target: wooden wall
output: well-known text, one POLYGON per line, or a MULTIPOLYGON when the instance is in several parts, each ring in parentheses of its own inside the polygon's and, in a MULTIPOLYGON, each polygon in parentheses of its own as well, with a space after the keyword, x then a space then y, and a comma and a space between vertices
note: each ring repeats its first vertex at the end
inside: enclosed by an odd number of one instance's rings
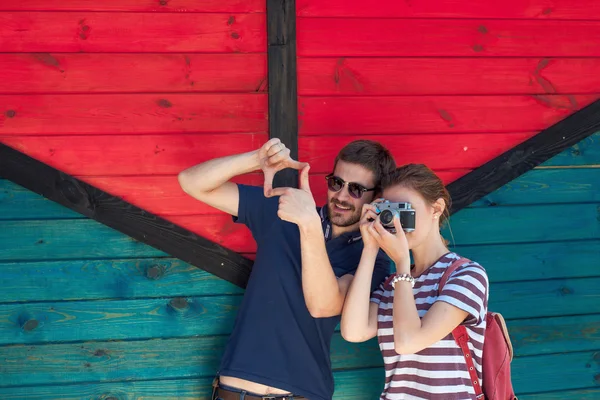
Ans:
MULTIPOLYGON (((185 195, 178 186, 176 175, 183 169, 211 158, 256 149, 268 139, 266 5, 262 0, 145 0, 67 1, 8 0, 0 2, 0 69, 3 75, 0 84, 0 141, 52 166, 211 239, 242 252, 254 252, 253 240, 227 217, 185 195)), ((243 182, 259 183, 258 174, 239 178, 243 182)))
POLYGON ((300 126, 299 153, 312 161, 311 173, 330 173, 332 158, 343 145, 355 138, 373 138, 389 146, 400 164, 414 162, 425 163, 436 170, 448 183, 454 180, 600 97, 600 43, 596 39, 600 34, 600 6, 596 0, 567 1, 563 0, 504 1, 500 3, 436 0, 431 2, 383 0, 367 4, 361 0, 296 0, 297 8, 298 99, 300 126))
MULTIPOLYGON (((210 384, 235 317, 242 292, 238 288, 34 194, 7 181, 0 181, 0 384, 0 398, 5 399, 171 399, 207 399, 210 384)), ((600 394, 600 156, 600 132, 452 217, 452 234, 445 232, 458 246, 459 252, 480 262, 487 269, 491 282, 490 308, 502 312, 508 319, 516 354, 513 366, 514 386, 523 399, 596 399, 600 394)), ((383 384, 382 360, 375 341, 359 344, 345 343, 338 334, 334 335, 332 356, 336 382, 336 400, 354 399, 361 400, 375 399, 383 384)))

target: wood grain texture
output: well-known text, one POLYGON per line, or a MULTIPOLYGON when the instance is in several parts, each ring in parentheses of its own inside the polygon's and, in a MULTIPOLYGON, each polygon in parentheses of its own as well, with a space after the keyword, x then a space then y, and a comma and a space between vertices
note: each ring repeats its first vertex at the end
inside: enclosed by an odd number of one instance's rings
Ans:
POLYGON ((484 2, 472 4, 465 3, 459 0, 447 0, 432 2, 422 2, 383 0, 366 6, 363 0, 332 0, 325 3, 318 0, 297 0, 298 17, 321 17, 382 18, 484 18, 505 19, 567 19, 600 20, 600 6, 593 0, 587 0, 572 2, 565 0, 534 0, 525 2, 517 0, 508 0, 497 6, 484 2))
MULTIPOLYGON (((124 400, 139 400, 140 398, 154 400, 210 400, 212 378, 205 378, 191 379, 187 378, 176 380, 137 381, 125 382, 61 385, 9 388, 0 388, 0 395, 7 400, 20 400, 25 397, 30 400, 44 400, 57 397, 63 400, 92 400, 113 397, 124 400)), ((375 398, 379 395, 379 391, 383 386, 382 369, 376 368, 339 372, 333 373, 337 388, 333 400, 363 400, 367 398, 375 398)), ((582 400, 596 400, 600 394, 600 389, 590 388, 560 391, 531 393, 518 397, 528 400, 537 400, 541 398, 552 400, 577 399, 582 400)))
MULTIPOLYGON (((104 176, 76 177, 100 189, 110 193, 136 206, 160 216, 181 215, 199 215, 222 214, 222 212, 195 199, 184 192, 178 183, 176 174, 164 176, 104 176)), ((56 219, 65 218, 80 218, 81 215, 6 180, 0 179, 0 220, 56 219)), ((310 176, 310 184, 313 195, 318 206, 325 205, 327 201, 327 190, 325 174, 315 174, 310 176)), ((243 175, 232 179, 233 182, 258 186, 263 186, 264 180, 262 173, 243 175)), ((467 169, 457 171, 439 171, 438 173, 445 182, 450 182, 468 172, 467 169)))
POLYGON ((115 94, 27 95, 0 95, 0 124, 2 135, 87 134, 201 132, 267 132, 267 123, 266 94, 251 94, 115 94))
POLYGON ((309 162, 311 166, 311 173, 331 173, 336 155, 345 145, 354 140, 361 139, 368 139, 380 142, 391 151, 399 165, 410 163, 423 163, 435 170, 451 170, 476 168, 498 155, 536 134, 529 132, 506 134, 428 134, 424 133, 412 135, 377 135, 369 136, 340 134, 339 135, 325 136, 310 136, 300 137, 299 146, 300 160, 309 162))
POLYGON ((58 93, 123 93, 150 92, 154 93, 167 92, 219 92, 223 93, 236 92, 266 92, 267 66, 265 54, 132 54, 110 53, 94 54, 72 53, 0 53, 0 66, 5 78, 0 83, 0 94, 58 93))
POLYGON ((298 59, 298 89, 300 96, 339 95, 343 96, 354 95, 366 96, 389 95, 461 95, 570 94, 595 93, 600 87, 600 58, 479 58, 468 57, 454 58, 410 58, 328 57, 306 58, 298 59))
POLYGON ((60 12, 0 12, 0 52, 127 52, 131 53, 168 52, 253 53, 266 51, 265 14, 174 13, 60 12))
MULTIPOLYGON (((150 338, 158 338, 222 335, 231 333, 241 296, 229 294, 229 296, 183 297, 131 300, 103 300, 93 301, 19 304, 8 304, 0 306, 0 344, 29 344, 67 341, 108 340, 126 340, 150 338)), ((109 296, 127 297, 126 281, 106 291, 109 296)))
MULTIPOLYGON (((121 232, 135 239, 143 242, 243 287, 245 286, 252 262, 229 250, 194 234, 163 219, 131 205, 107 193, 65 174, 4 145, 0 145, 0 177, 10 179, 18 184, 121 232)), ((1 232, 0 238, 4 239, 5 232, 1 232)), ((50 238, 50 243, 54 238, 58 235, 50 238)), ((44 246, 49 250, 52 246, 44 246)), ((36 245, 30 242, 29 246, 36 245)))
MULTIPOLYGON (((524 243, 466 246, 458 245, 454 249, 462 255, 478 262, 485 268, 491 282, 532 281, 540 281, 548 279, 553 279, 600 276, 600 270, 598 266, 597 256, 600 252, 600 240, 584 241, 563 241, 543 243, 524 243), (577 264, 577 268, 572 267, 577 264)), ((445 238, 453 242, 452 235, 447 234, 445 238)))
MULTIPOLYGON (((297 90, 296 45, 296 5, 295 0, 267 0, 268 77, 269 85, 269 138, 279 138, 289 148, 291 159, 298 159, 298 121, 297 90)), ((298 171, 291 169, 287 169, 276 173, 273 183, 273 187, 298 187, 298 171)))
MULTIPOLYGON (((548 205, 472 208, 463 209, 450 218, 450 227, 456 243, 461 245, 486 244, 496 244, 594 239, 600 239, 600 204, 596 203, 577 204, 575 213, 565 213, 565 205, 548 205)), ((449 228, 445 227, 442 231, 446 237, 451 238, 449 228)))
MULTIPOLYGON (((568 204, 587 202, 595 202, 600 203, 600 168, 581 168, 561 169, 534 169, 524 174, 473 203, 468 207, 487 207, 492 206, 559 203, 568 204)), ((577 208, 576 204, 570 208, 577 208)))
MULTIPOLYGON (((129 299, 183 296, 194 296, 241 293, 238 287, 179 260, 164 257, 156 258, 150 256, 145 258, 125 259, 114 258, 90 260, 0 262, 0 287, 4 288, 0 296, 0 303, 27 301, 45 301, 105 299, 116 296, 125 297, 129 299)), ((600 241, 582 241, 578 242, 546 243, 478 246, 458 246, 459 253, 476 261, 483 265, 492 283, 519 281, 539 281, 550 279, 600 277, 596 258, 600 251, 600 241)), ((122 251, 121 246, 114 246, 112 257, 117 257, 122 251)), ((85 257, 89 255, 75 250, 75 256, 85 257)), ((156 251, 147 245, 148 252, 156 251)))
POLYGON ((557 21, 523 20, 457 19, 397 19, 363 18, 358 21, 352 18, 297 18, 298 42, 297 55, 302 56, 371 56, 384 57, 395 56, 462 57, 481 56, 508 57, 596 57, 600 55, 600 43, 592 38, 600 36, 600 21, 557 21))
MULTIPOLYGON (((32 346, 10 346, 0 347, 0 354, 4 360, 1 370, 0 386, 38 385, 51 384, 55 382, 72 383, 91 381, 111 381, 134 380, 142 376, 146 379, 171 379, 185 377, 212 376, 218 369, 221 355, 228 340, 228 336, 205 336, 201 337, 176 339, 155 339, 139 341, 101 342, 87 342, 71 344, 56 344, 32 346), (164 369, 165 364, 169 364, 170 368, 164 369), (57 364, 63 367, 56 368, 57 364)), ((332 337, 332 369, 339 370, 358 368, 370 365, 381 366, 381 357, 375 341, 353 344, 345 342, 338 333, 332 337)))
POLYGON ((514 320, 507 323, 512 343, 514 347, 516 357, 567 352, 598 350, 600 342, 600 314, 578 316, 543 318, 527 320, 514 320))
POLYGON ((558 122, 597 99, 598 95, 537 95, 533 96, 377 96, 351 97, 303 97, 299 98, 300 135, 355 135, 433 133, 449 133, 453 135, 470 132, 477 133, 540 131, 558 122))
POLYGON ((600 165, 600 131, 591 135, 551 158, 540 165, 540 167, 550 167, 591 166, 596 167, 600 165))
MULTIPOLYGON (((565 214, 563 205, 496 207, 465 209, 451 218, 452 235, 446 227, 443 231, 444 236, 451 240, 451 244, 468 245, 515 244, 526 242, 593 240, 600 238, 600 222, 598 218, 598 203, 578 205, 576 214, 565 214), (488 221, 488 224, 474 224, 474 221, 488 221), (534 229, 522 229, 522 227, 537 227, 534 229)), ((2 224, 7 228, 0 233, 0 239, 8 245, 0 250, 0 259, 11 260, 66 258, 102 258, 114 256, 140 256, 136 250, 142 244, 124 238, 115 231, 99 229, 92 234, 89 230, 96 227, 94 221, 73 219, 50 221, 7 221, 2 224), (115 247, 116 251, 106 248, 107 239, 115 247), (86 243, 90 243, 88 249, 81 249, 86 243), (69 226, 69 232, 65 232, 65 226, 69 226)), ((213 241, 206 245, 208 249, 218 249, 222 246, 237 252, 252 253, 256 252, 256 245, 248 229, 242 225, 233 223, 232 218, 224 214, 169 216, 164 225, 160 217, 126 216, 152 228, 151 234, 158 235, 144 238, 140 235, 140 239, 148 243, 165 235, 172 229, 179 233, 177 226, 185 226, 187 234, 172 234, 178 246, 198 240, 204 243, 203 238, 213 241), (188 236, 194 233, 200 237, 188 236)), ((155 246, 165 249, 174 245, 162 238, 155 246)), ((205 258, 198 266, 205 269, 210 267, 205 258)), ((222 272, 219 261, 215 266, 217 274, 222 272)), ((134 236, 133 225, 121 229, 129 229, 134 236)))
MULTIPOLYGON (((177 175, 180 171, 210 159, 257 149, 268 140, 266 133, 250 133, 246 134, 225 133, 215 134, 109 135, 0 136, 1 142, 68 174, 83 178, 96 177, 142 175, 177 175), (85 157, 86 163, 80 163, 80 157, 85 157)), ((532 136, 536 132, 525 132, 510 134, 468 134, 446 135, 439 134, 399 135, 375 135, 368 138, 380 142, 388 147, 399 163, 418 162, 426 164, 435 170, 444 170, 443 179, 455 179, 532 136), (450 157, 442 158, 430 151, 431 146, 442 146, 450 157)), ((340 135, 327 137, 321 136, 301 137, 299 141, 299 160, 309 162, 311 166, 311 175, 327 174, 332 171, 335 158, 340 149, 351 141, 365 137, 340 135)), ((590 147, 590 152, 598 152, 590 147)))
POLYGON ((447 187, 453 200, 452 212, 455 212, 510 182, 524 173, 580 142, 596 132, 600 132, 600 100, 597 100, 580 111, 551 126, 529 139, 481 166, 468 175, 454 182, 447 187))
POLYGON ((490 289, 490 296, 489 309, 502 313, 509 319, 516 318, 546 317, 596 313, 600 313, 600 307, 592 304, 599 303, 600 293, 598 293, 597 286, 600 282, 600 278, 574 278, 532 282, 516 282, 491 284, 490 289))
POLYGON ((6 136, 0 137, 1 142, 40 161, 71 175, 84 176, 162 175, 176 175, 184 169, 211 159, 231 155, 234 149, 239 152, 245 152, 257 149, 269 139, 266 132, 242 134, 234 133, 210 134, 185 134, 130 135, 58 136, 6 136), (86 159, 85 163, 80 162, 81 157, 86 159))
MULTIPOLYGON (((0 386, 43 385, 57 382, 72 383, 95 381, 125 381, 134 380, 142 376, 146 379, 170 379, 209 376, 217 370, 220 356, 224 349, 227 340, 226 336, 202 336, 204 337, 110 342, 84 342, 69 344, 54 344, 30 346, 16 345, 0 347, 0 354, 4 361, 0 369, 1 375, 0 386), (168 363, 172 366, 165 370, 164 363, 168 363)), ((600 318, 596 315, 533 320, 510 321, 509 326, 517 357, 535 355, 594 350, 599 340, 600 318), (571 324, 577 324, 576 331, 571 324)), ((376 340, 361 343, 346 343, 337 332, 331 342, 333 370, 378 367, 383 364, 376 340)), ((521 362, 518 357, 516 363, 521 362)))
POLYGON ((151 12, 155 13, 164 12, 190 13, 199 12, 231 12, 244 13, 265 12, 265 5, 263 1, 257 0, 204 0, 200 2, 193 0, 168 0, 164 1, 148 0, 106 0, 99 2, 92 0, 70 0, 66 2, 50 2, 42 0, 4 0, 0 6, 0 10, 5 11, 122 11, 151 12))
MULTIPOLYGON (((0 305, 0 344, 31 344, 64 341, 117 340, 153 338, 187 337, 198 335, 225 335, 231 332, 241 296, 229 295, 225 296, 208 296, 113 300, 53 302, 0 305)), ((492 283, 490 290, 490 309, 502 313, 507 319, 553 317, 600 313, 600 303, 597 288, 600 283, 600 277, 592 278, 578 278, 531 282, 492 283), (528 307, 521 306, 528 303, 528 307)), ((127 298, 130 292, 129 283, 123 280, 106 289, 106 298, 127 298)))
POLYGON ((114 257, 132 258, 149 257, 165 257, 166 253, 137 241, 95 221, 86 219, 66 220, 12 221, 2 221, 2 230, 0 230, 0 242, 4 244, 0 248, 0 261, 53 260, 100 259, 114 257))
MULTIPOLYGON (((575 352, 569 353, 517 358, 512 362, 514 374, 513 380, 515 388, 518 393, 530 394, 543 391, 578 389, 587 385, 600 370, 597 362, 598 352, 575 352), (561 365, 565 371, 562 375, 569 379, 556 379, 556 365, 561 365), (534 380, 528 378, 527 371, 535 371, 529 375, 536 376, 534 380)), ((336 385, 335 399, 360 399, 373 398, 380 392, 383 385, 383 371, 381 367, 333 372, 336 385)), ((92 370, 103 365, 115 364, 120 354, 112 354, 104 349, 84 344, 82 350, 75 360, 83 364, 79 369, 84 369, 86 361, 90 365, 87 369, 92 370)), ((150 360, 154 357, 160 357, 165 353, 158 348, 142 361, 146 365, 151 365, 157 361, 150 360)), ((129 393, 136 393, 136 383, 129 383, 129 393)), ((156 369, 161 373, 171 374, 164 370, 164 364, 156 369)), ((199 378, 193 375, 188 375, 181 378, 199 378)), ((192 360, 203 360, 197 354, 192 360)), ((197 363, 193 366, 196 370, 202 367, 197 363)), ((106 388, 111 387, 105 384, 97 386, 106 388)), ((124 384, 115 383, 116 388, 124 384)))
POLYGON ((127 299, 190 296, 240 294, 243 289, 200 269, 175 258, 157 258, 78 260, 17 262, 0 262, 0 285, 3 289, 0 295, 0 303, 50 301, 91 300, 104 299, 116 296, 127 299))
MULTIPOLYGON (((0 386, 41 385, 57 382, 72 383, 91 381, 123 381, 134 380, 140 376, 148 380, 152 379, 211 376, 218 368, 219 360, 227 341, 227 336, 202 336, 204 337, 107 342, 82 342, 70 344, 54 344, 30 346, 16 345, 0 347, 0 353, 5 361, 0 368, 1 375, 0 386), (172 366, 165 371, 164 363, 168 363, 172 366)), ((599 340, 600 319, 596 315, 536 320, 511 321, 509 328, 515 339, 516 363, 527 362, 524 358, 531 352, 536 356, 566 351, 573 352, 594 350, 599 340), (574 332, 571 323, 577 323, 577 328, 574 332)), ((332 339, 331 349, 332 367, 335 371, 361 368, 382 367, 382 359, 376 340, 360 343, 347 343, 337 332, 332 339)))
POLYGON ((0 220, 40 219, 65 219, 82 218, 80 214, 33 192, 5 179, 0 179, 0 220))

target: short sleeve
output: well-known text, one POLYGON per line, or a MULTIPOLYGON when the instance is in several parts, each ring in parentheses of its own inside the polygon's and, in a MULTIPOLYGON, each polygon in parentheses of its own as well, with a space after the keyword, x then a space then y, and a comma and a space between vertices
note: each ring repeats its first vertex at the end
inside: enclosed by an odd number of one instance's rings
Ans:
POLYGON ((380 304, 383 298, 384 290, 384 283, 382 282, 376 290, 372 293, 369 301, 378 305, 380 304))
POLYGON ((440 295, 437 300, 446 302, 470 314, 465 321, 465 325, 471 326, 480 324, 485 319, 485 315, 487 311, 488 293, 488 277, 483 267, 475 263, 470 263, 456 269, 449 278, 444 286, 440 295))
POLYGON ((238 216, 233 218, 234 222, 246 225, 250 230, 257 241, 271 226, 277 218, 278 202, 278 197, 268 198, 264 196, 263 188, 261 187, 238 184, 239 199, 238 212, 238 216))
POLYGON ((371 292, 375 291, 385 280, 389 276, 391 272, 391 260, 383 250, 379 250, 375 263, 372 279, 371 288, 371 292))

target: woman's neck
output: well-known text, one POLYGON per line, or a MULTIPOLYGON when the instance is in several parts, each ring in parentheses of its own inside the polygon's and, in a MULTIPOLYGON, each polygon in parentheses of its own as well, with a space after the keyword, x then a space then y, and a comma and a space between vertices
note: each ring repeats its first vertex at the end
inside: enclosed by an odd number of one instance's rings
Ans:
POLYGON ((412 271, 412 275, 416 277, 419 276, 449 251, 441 235, 437 229, 433 229, 432 233, 428 239, 424 241, 424 243, 418 247, 412 249, 412 253, 414 261, 414 268, 412 271))

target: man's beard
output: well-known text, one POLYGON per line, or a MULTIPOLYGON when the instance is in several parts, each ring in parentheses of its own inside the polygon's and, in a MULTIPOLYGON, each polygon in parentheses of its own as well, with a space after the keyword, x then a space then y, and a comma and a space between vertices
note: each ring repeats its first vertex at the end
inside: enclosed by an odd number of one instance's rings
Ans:
POLYGON ((342 202, 338 202, 333 200, 328 204, 329 218, 332 224, 339 227, 347 227, 355 224, 360 221, 361 215, 360 210, 357 211, 354 206, 348 203, 342 202), (336 204, 340 206, 349 208, 348 215, 338 213, 335 209, 336 204))

